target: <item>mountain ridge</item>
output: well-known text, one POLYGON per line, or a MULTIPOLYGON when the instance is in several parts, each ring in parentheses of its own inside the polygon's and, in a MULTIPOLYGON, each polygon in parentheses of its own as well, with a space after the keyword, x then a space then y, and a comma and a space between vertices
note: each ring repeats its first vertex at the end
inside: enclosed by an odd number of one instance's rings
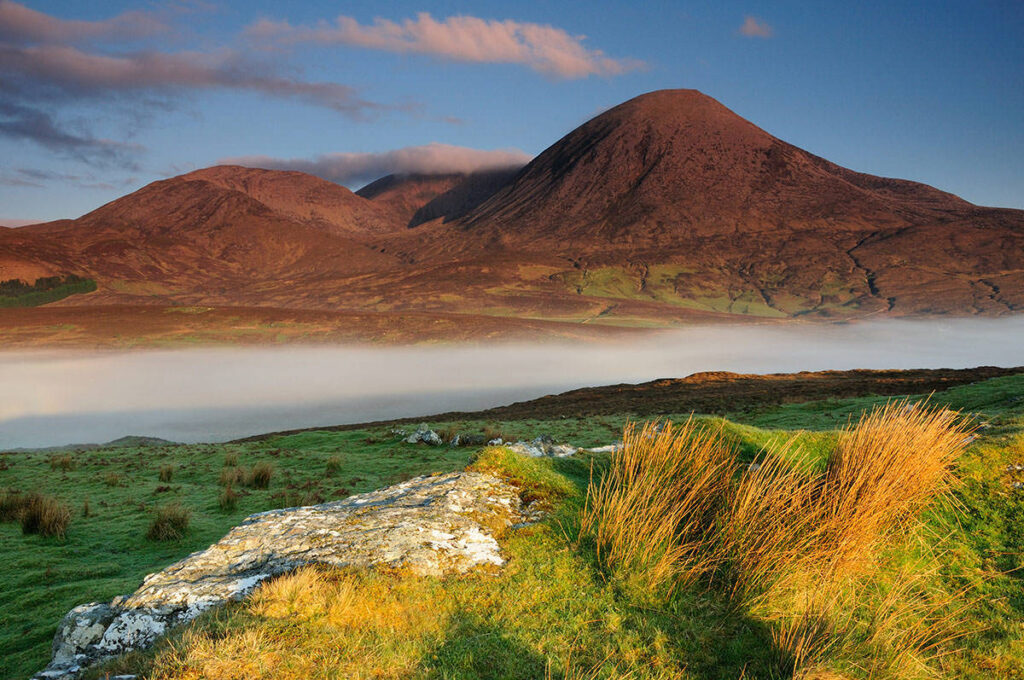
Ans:
POLYGON ((487 173, 387 176, 356 191, 300 172, 218 165, 153 183, 78 218, 0 232, 0 279, 79 272, 99 281, 99 292, 65 299, 59 306, 103 304, 183 304, 383 312, 457 313, 589 323, 661 326, 731 317, 848 319, 874 315, 1002 315, 1024 311, 1024 211, 981 207, 925 184, 855 172, 780 140, 697 90, 666 90, 640 95, 600 114, 562 137, 523 168, 487 173))

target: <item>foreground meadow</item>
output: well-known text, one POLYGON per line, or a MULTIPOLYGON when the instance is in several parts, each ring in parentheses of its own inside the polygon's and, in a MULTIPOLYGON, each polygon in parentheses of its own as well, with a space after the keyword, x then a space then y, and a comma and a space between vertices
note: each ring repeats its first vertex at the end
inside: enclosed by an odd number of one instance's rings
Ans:
MULTIPOLYGON (((937 424, 938 438, 916 440, 956 458, 928 466, 865 466, 844 426, 889 399, 868 397, 759 408, 721 418, 689 418, 689 414, 665 415, 677 428, 669 462, 703 436, 714 437, 711 462, 735 473, 733 484, 695 488, 692 466, 661 477, 627 476, 629 460, 593 453, 560 460, 525 460, 498 448, 407 445, 386 426, 339 432, 308 432, 240 444, 111 448, 92 451, 0 454, 0 488, 6 514, 0 532, 8 559, 0 563, 0 653, 4 678, 24 677, 45 666, 55 625, 70 607, 132 591, 145 575, 213 542, 251 512, 339 498, 419 475, 471 466, 510 477, 550 508, 546 519, 502 537, 509 563, 500 574, 443 579, 308 569, 268 584, 249 601, 210 613, 145 654, 132 655, 97 673, 138 672, 148 677, 226 678, 277 677, 599 678, 950 677, 1024 677, 1024 592, 1020 580, 1024 473, 1014 467, 1024 461, 1024 377, 1012 375, 934 394, 928 406, 963 412, 937 424), (853 511, 862 503, 817 503, 820 498, 859 500, 860 492, 835 497, 815 491, 818 480, 859 478, 842 470, 876 469, 882 490, 870 516, 853 511), (17 505, 33 493, 67 512, 60 531, 23 534, 17 505), (648 491, 685 480, 660 506, 641 493, 646 479, 648 491), (675 512, 671 535, 657 535, 649 518, 675 512), (829 516, 828 533, 806 530, 829 516), (912 498, 891 514, 889 499, 912 498), (764 518, 792 519, 766 527, 764 518)), ((524 439, 543 434, 584 447, 621 440, 630 413, 588 419, 430 423, 435 429, 524 439)), ((633 429, 633 442, 656 442, 661 434, 633 429)), ((906 427, 875 439, 883 444, 906 427)), ((649 454, 637 470, 651 470, 649 454)))

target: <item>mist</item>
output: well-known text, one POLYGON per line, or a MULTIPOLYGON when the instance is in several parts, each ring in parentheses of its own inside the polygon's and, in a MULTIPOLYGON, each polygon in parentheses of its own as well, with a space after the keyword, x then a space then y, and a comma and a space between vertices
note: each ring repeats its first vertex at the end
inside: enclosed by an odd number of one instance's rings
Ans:
POLYGON ((861 368, 964 368, 984 365, 1015 366, 1024 364, 1024 316, 1005 319, 963 319, 948 321, 885 321, 830 325, 713 326, 652 333, 628 342, 458 345, 405 347, 325 346, 195 349, 164 351, 66 351, 0 352, 0 450, 108 441, 128 434, 154 436, 181 442, 216 442, 272 431, 426 415, 455 410, 478 410, 579 387, 679 377, 702 371, 769 373, 861 368))

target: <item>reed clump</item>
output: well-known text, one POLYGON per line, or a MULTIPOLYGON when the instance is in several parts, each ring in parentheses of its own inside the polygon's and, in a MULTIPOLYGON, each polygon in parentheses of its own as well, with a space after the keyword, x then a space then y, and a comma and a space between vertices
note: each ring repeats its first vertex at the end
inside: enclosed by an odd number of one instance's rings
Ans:
POLYGON ((262 489, 267 489, 273 476, 274 468, 272 464, 268 462, 261 462, 256 464, 252 470, 251 477, 247 480, 249 484, 255 488, 262 489))
POLYGON ((232 511, 237 507, 239 495, 229 483, 218 496, 218 506, 224 511, 232 511))

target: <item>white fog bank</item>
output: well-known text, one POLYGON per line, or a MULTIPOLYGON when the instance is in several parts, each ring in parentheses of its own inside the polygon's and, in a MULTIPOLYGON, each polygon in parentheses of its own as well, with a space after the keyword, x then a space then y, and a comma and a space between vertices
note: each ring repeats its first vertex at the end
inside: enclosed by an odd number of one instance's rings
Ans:
POLYGON ((271 431, 433 414, 453 410, 478 410, 579 387, 680 377, 697 372, 721 370, 750 373, 767 373, 860 368, 955 368, 1024 365, 1024 316, 1006 319, 971 319, 947 321, 884 321, 828 326, 814 325, 699 327, 655 334, 626 343, 505 344, 422 347, 321 347, 241 348, 119 352, 0 352, 0 449, 108 441, 129 434, 153 436, 183 442, 215 442, 271 431))

